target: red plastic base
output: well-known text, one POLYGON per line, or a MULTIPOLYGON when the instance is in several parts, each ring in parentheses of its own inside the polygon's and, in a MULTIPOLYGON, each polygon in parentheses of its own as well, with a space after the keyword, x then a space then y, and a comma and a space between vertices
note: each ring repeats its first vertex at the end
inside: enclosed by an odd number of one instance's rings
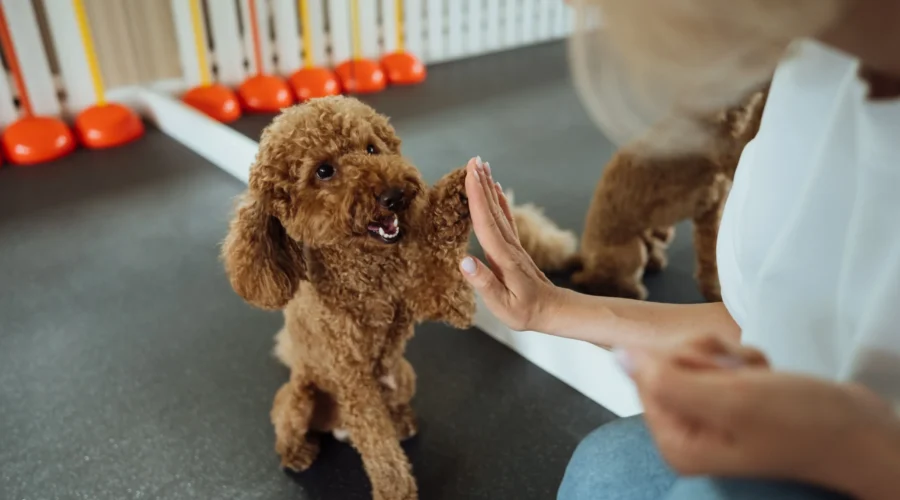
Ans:
POLYGON ((310 68, 303 68, 291 75, 289 82, 292 87, 297 98, 302 102, 306 101, 310 99, 336 95, 340 94, 340 85, 336 75, 328 69, 319 67, 312 67, 310 68))
POLYGON ((357 93, 362 94, 379 92, 384 89, 386 85, 386 81, 384 73, 378 63, 374 61, 366 59, 354 59, 340 64, 336 69, 336 73, 344 90, 350 93, 357 93))
POLYGON ((76 145, 72 132, 64 122, 56 118, 48 117, 24 117, 10 124, 4 131, 0 139, 2 143, 3 155, 16 165, 32 165, 57 159, 70 153, 75 149, 76 145))
POLYGON ((110 103, 103 105, 97 105, 84 109, 75 119, 75 129, 81 143, 92 149, 110 148, 126 144, 142 136, 144 132, 144 125, 139 116, 132 110, 122 105, 115 103, 110 103))
POLYGON ((409 85, 421 83, 426 79, 426 70, 423 64, 414 56, 407 52, 395 52, 384 56, 381 60, 381 64, 386 75, 388 82, 393 85, 409 85))
POLYGON ((218 121, 225 123, 230 123, 242 116, 237 96, 231 89, 219 84, 210 84, 212 85, 199 86, 190 90, 182 96, 182 101, 218 121))
POLYGON ((258 75, 250 78, 240 85, 238 89, 238 94, 244 109, 251 112, 276 112, 295 103, 289 86, 284 80, 272 75, 258 75))

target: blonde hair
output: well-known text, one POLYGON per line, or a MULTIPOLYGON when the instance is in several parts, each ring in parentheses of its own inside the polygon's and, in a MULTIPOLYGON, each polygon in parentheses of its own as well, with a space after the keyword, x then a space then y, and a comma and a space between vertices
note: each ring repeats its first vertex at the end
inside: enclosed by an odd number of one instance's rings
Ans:
POLYGON ((570 41, 570 59, 576 86, 591 115, 604 132, 618 145, 636 145, 649 154, 672 155, 698 151, 708 147, 714 136, 713 118, 722 110, 735 105, 766 83, 794 40, 817 35, 829 27, 838 17, 847 0, 576 0, 576 30, 570 41))

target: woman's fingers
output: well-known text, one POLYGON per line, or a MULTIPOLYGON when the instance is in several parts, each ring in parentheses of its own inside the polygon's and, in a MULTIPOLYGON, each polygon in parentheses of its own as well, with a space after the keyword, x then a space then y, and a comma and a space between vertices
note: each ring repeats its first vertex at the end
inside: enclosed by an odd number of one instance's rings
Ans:
POLYGON ((518 240, 508 223, 505 216, 502 211, 496 191, 489 165, 480 162, 480 158, 476 158, 476 168, 480 175, 480 180, 488 202, 488 206, 500 229, 501 233, 508 242, 512 244, 517 244, 518 240))
POLYGON ((500 184, 495 182, 494 187, 498 195, 500 207, 510 226, 514 236, 518 240, 519 238, 518 229, 508 200, 500 184))
POLYGON ((460 267, 466 279, 481 295, 489 309, 496 314, 501 315, 509 309, 509 292, 505 285, 501 282, 490 268, 474 257, 468 256, 460 262, 460 267))
POLYGON ((500 225, 502 221, 498 219, 490 207, 490 201, 485 191, 483 183, 485 174, 476 167, 474 159, 467 164, 466 191, 474 231, 478 240, 485 252, 493 257, 499 266, 504 267, 510 266, 514 260, 513 251, 516 247, 511 246, 500 225))

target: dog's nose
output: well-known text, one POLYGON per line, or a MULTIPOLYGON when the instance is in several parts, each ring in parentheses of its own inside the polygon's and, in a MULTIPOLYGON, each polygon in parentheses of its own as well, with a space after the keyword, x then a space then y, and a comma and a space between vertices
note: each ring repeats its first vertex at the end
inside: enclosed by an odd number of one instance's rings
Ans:
POLYGON ((403 189, 391 188, 378 195, 380 205, 389 210, 397 210, 403 207, 404 195, 403 189))

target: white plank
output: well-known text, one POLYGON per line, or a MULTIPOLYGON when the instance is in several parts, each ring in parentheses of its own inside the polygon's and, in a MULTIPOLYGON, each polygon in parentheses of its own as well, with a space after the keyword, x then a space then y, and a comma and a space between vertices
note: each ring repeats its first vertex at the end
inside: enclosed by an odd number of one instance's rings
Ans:
POLYGON ((301 65, 301 51, 299 23, 299 18, 296 0, 272 0, 272 7, 274 22, 275 36, 274 51, 277 55, 277 74, 287 75, 297 70, 301 65))
MULTIPOLYGON (((179 60, 182 72, 182 77, 186 84, 192 87, 201 84, 200 56, 197 50, 194 31, 193 29, 191 0, 170 0, 173 17, 173 21, 179 53, 179 60)), ((44 0, 47 4, 53 0, 44 0)), ((202 10, 202 2, 197 2, 201 5, 202 10)))
POLYGON ((487 51, 493 51, 501 48, 501 19, 500 0, 486 0, 484 15, 485 27, 484 46, 487 51))
POLYGON ((80 31, 71 0, 44 0, 44 5, 51 37, 57 57, 62 81, 66 94, 65 108, 67 113, 74 114, 96 102, 96 96, 86 55, 83 49, 80 31))
POLYGON ((349 0, 329 0, 329 22, 332 47, 332 55, 335 66, 351 58, 352 54, 352 43, 351 20, 349 0))
POLYGON ((534 43, 537 38, 536 14, 537 8, 537 0, 521 0, 520 6, 521 16, 521 36, 519 40, 519 45, 528 45, 534 43))
POLYGON ((462 57, 464 54, 465 20, 463 10, 465 0, 451 0, 446 4, 447 14, 447 39, 446 54, 448 59, 454 59, 462 57))
POLYGON ((17 55, 22 74, 35 115, 61 116, 61 107, 57 97, 57 92, 43 45, 33 5, 30 1, 12 0, 2 0, 10 32, 17 55))
POLYGON ((520 26, 519 16, 521 15, 520 8, 520 0, 505 0, 504 19, 504 37, 502 42, 502 46, 508 48, 514 47, 520 44, 520 26))
POLYGON ((427 35, 428 45, 427 58, 428 62, 437 62, 446 59, 445 30, 445 13, 443 0, 428 0, 427 7, 427 35))
POLYGON ((355 28, 359 30, 358 34, 360 41, 361 56, 365 58, 376 60, 380 58, 383 52, 379 39, 378 4, 376 0, 358 0, 359 12, 359 26, 355 28))
POLYGON ((485 27, 484 22, 485 8, 483 0, 467 0, 467 27, 465 39, 466 53, 470 55, 476 55, 486 52, 485 43, 485 27))
POLYGON ((382 0, 381 5, 382 6, 381 13, 383 36, 383 49, 385 54, 392 53, 398 50, 399 46, 397 41, 398 35, 397 16, 397 0, 382 0))
POLYGON ((425 52, 425 42, 423 37, 424 31, 424 13, 423 4, 424 0, 404 0, 404 30, 405 50, 421 58, 425 52))
MULTIPOLYGON (((325 29, 326 24, 325 7, 325 0, 306 0, 310 24, 310 29, 311 33, 310 42, 312 46, 312 64, 320 66, 332 66, 338 63, 331 61, 328 49, 328 34, 325 29)), ((309 50, 306 46, 303 50, 309 50)))
POLYGON ((238 27, 238 13, 233 1, 219 1, 206 2, 209 9, 210 27, 212 32, 215 58, 218 71, 218 80, 225 85, 234 86, 238 85, 246 79, 246 72, 243 64, 245 55, 243 44, 238 27))
POLYGON ((17 111, 14 105, 9 79, 8 79, 5 74, 0 75, 0 129, 4 128, 18 117, 17 111))

